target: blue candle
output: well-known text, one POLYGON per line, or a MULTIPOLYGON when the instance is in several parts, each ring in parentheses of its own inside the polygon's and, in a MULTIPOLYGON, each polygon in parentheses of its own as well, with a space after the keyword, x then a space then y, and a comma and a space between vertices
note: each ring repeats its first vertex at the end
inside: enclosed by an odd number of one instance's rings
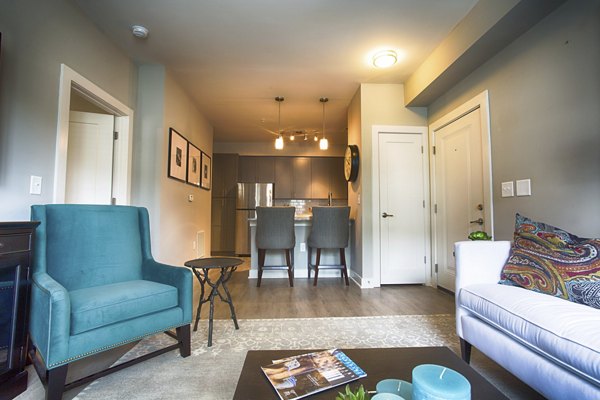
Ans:
POLYGON ((377 393, 388 393, 395 394, 401 397, 406 400, 412 400, 412 384, 406 381, 397 379, 386 379, 377 383, 376 388, 377 393))
POLYGON ((413 387, 412 400, 471 400, 471 385, 465 377, 453 370, 442 366, 429 364, 424 364, 414 368, 412 372, 412 383, 413 387))

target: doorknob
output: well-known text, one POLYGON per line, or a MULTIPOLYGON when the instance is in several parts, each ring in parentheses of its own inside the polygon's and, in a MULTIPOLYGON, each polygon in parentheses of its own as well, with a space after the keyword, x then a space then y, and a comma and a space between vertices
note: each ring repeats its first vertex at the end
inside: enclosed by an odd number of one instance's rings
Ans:
POLYGON ((394 216, 393 214, 389 214, 385 212, 383 212, 382 215, 383 218, 391 217, 395 217, 394 216))
POLYGON ((477 210, 482 211, 483 209, 483 204, 478 204, 477 206, 477 210))
POLYGON ((484 221, 482 218, 479 218, 479 219, 472 221, 468 222, 471 223, 476 223, 480 225, 483 225, 484 221))

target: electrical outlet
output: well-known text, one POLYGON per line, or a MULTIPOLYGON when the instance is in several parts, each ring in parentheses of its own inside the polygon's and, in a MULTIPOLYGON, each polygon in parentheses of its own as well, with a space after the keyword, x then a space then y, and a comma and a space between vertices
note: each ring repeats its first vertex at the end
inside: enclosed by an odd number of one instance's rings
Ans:
POLYGON ((306 243, 300 243, 300 252, 305 252, 306 250, 306 243))
POLYGON ((39 195, 41 195, 42 187, 42 177, 38 176, 31 176, 30 179, 30 194, 39 195))
POLYGON ((189 202, 193 202, 194 201, 194 197, 193 194, 189 194, 188 196, 188 200, 189 202))
POLYGON ((510 182, 502 182, 501 187, 501 196, 504 197, 513 197, 514 195, 514 186, 513 181, 508 181, 510 182))

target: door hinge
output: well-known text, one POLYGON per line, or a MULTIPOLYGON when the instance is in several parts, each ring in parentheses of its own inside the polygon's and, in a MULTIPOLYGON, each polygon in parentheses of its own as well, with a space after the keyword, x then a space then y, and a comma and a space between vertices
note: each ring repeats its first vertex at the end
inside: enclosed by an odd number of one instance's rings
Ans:
POLYGON ((112 197, 111 200, 111 205, 116 205, 117 199, 114 197, 112 197))
POLYGON ((437 213, 437 204, 435 204, 434 207, 434 213, 438 214, 437 213))
POLYGON ((423 208, 427 207, 426 206, 425 201, 424 199, 422 203, 423 204, 423 208))
POLYGON ((119 134, 116 130, 113 134, 113 140, 118 140, 119 136, 119 134))
POLYGON ((435 267, 435 273, 438 273, 438 265, 436 262, 435 267))
POLYGON ((436 155, 436 146, 433 146, 433 155, 436 155))
POLYGON ((424 262, 426 265, 427 261, 426 256, 424 256, 424 262))
POLYGON ((424 152, 424 148, 425 147, 421 146, 421 151, 422 155, 424 152))

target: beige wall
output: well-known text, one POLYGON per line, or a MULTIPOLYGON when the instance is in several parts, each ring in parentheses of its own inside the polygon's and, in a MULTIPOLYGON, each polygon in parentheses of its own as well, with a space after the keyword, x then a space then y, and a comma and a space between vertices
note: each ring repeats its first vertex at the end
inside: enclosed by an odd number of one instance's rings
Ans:
POLYGON ((350 186, 349 197, 349 204, 355 204, 356 212, 359 217, 356 228, 356 240, 358 251, 362 250, 362 256, 353 260, 355 270, 361 277, 362 285, 366 287, 380 284, 374 281, 375 269, 380 265, 373 263, 374 254, 377 254, 378 250, 373 249, 373 226, 372 213, 373 209, 372 192, 373 188, 371 180, 373 170, 378 164, 378 160, 374 160, 372 156, 373 143, 372 136, 372 126, 380 125, 427 126, 427 109, 422 107, 408 108, 404 106, 404 86, 400 84, 361 84, 359 91, 360 95, 360 102, 354 98, 349 109, 349 144, 360 138, 360 163, 359 180, 354 184, 350 186), (356 132, 356 124, 360 122, 360 136, 356 132), (355 116, 360 107, 360 117, 355 116), (357 205, 359 193, 361 204, 357 205))
POLYGON ((153 254, 159 261, 180 266, 187 260, 195 258, 197 254, 192 245, 198 231, 205 231, 205 255, 210 251, 210 228, 211 192, 167 177, 169 128, 174 128, 200 149, 212 157, 213 129, 206 119, 195 107, 188 96, 162 65, 143 65, 139 67, 137 125, 134 150, 134 181, 133 200, 135 204, 143 205, 150 210, 153 247, 153 254), (188 195, 193 195, 194 201, 188 202, 188 195))
POLYGON ((437 120, 446 113, 484 90, 489 90, 493 179, 495 239, 511 239, 514 226, 514 216, 516 212, 559 226, 581 236, 600 237, 600 40, 600 1, 572 0, 563 5, 433 103, 430 108, 429 122, 437 120), (532 180, 532 196, 505 198, 500 197, 501 182, 528 178, 532 180))
POLYGON ((71 2, 63 0, 49 0, 45 1, 25 0, 14 1, 0 0, 0 31, 2 35, 2 51, 0 64, 0 220, 29 220, 30 214, 29 205, 51 203, 53 199, 54 170, 60 72, 60 63, 65 64, 97 85, 130 108, 135 108, 136 70, 132 61, 101 33, 71 2), (32 174, 43 178, 41 195, 29 195, 29 181, 32 174))
MULTIPOLYGON (((352 241, 354 244, 352 259, 351 273, 362 277, 362 243, 363 239, 362 234, 362 211, 361 207, 358 203, 358 196, 360 192, 361 182, 362 162, 359 165, 359 173, 357 179, 353 182, 348 184, 348 204, 351 209, 350 217, 355 220, 354 229, 354 237, 352 241)), ((361 140, 362 136, 361 123, 361 88, 359 88, 352 99, 348 108, 348 144, 358 145, 359 149, 359 155, 362 161, 362 146, 361 140)))

